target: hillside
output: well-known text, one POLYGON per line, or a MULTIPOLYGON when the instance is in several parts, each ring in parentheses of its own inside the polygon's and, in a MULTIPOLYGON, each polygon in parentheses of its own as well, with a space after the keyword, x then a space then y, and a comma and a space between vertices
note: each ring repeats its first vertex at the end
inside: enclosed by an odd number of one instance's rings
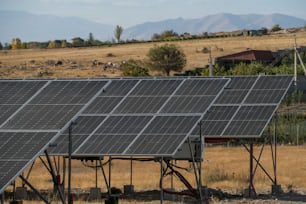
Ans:
MULTIPOLYGON (((164 44, 162 43, 137 43, 133 44, 128 44, 88 48, 76 48, 29 50, 12 50, 0 52, 0 78, 49 77, 54 78, 69 77, 94 77, 117 76, 121 76, 120 69, 117 68, 120 63, 129 59, 145 59, 149 49, 156 44, 164 44), (104 66, 110 62, 115 66, 109 67, 104 66), (56 65, 58 61, 62 62, 56 65)), ((294 36, 297 36, 297 42, 299 46, 306 46, 306 31, 295 34, 283 34, 252 37, 239 37, 217 38, 198 40, 190 40, 173 42, 182 48, 187 58, 187 64, 185 70, 193 69, 196 67, 204 67, 208 62, 209 55, 201 52, 204 47, 212 49, 212 58, 248 49, 256 49, 273 50, 292 48, 294 43, 294 36)), ((150 73, 157 76, 160 73, 150 73)))
POLYGON ((305 25, 306 20, 301 19, 290 16, 280 14, 264 15, 251 14, 245 15, 237 15, 226 13, 219 14, 211 15, 201 18, 191 19, 176 18, 178 19, 172 19, 156 22, 148 22, 125 29, 123 34, 123 38, 132 38, 149 40, 154 33, 160 33, 166 30, 172 30, 180 34, 187 32, 193 34, 200 34, 206 32, 210 33, 217 32, 225 32, 238 30, 245 29, 259 29, 263 27, 270 29, 275 25, 278 24, 283 28, 300 27, 305 25))
MULTIPOLYGON (((11 41, 12 38, 20 38, 23 42, 36 41, 65 40, 70 41, 75 37, 80 37, 87 40, 91 32, 96 39, 104 41, 114 39, 114 29, 116 25, 108 25, 95 22, 76 17, 61 17, 50 15, 40 15, 19 11, 0 11, 0 42, 3 44, 11 41)), ((141 24, 132 26, 124 29, 121 40, 131 39, 144 40, 151 39, 152 35, 156 33, 160 33, 166 30, 172 30, 180 34, 187 33, 196 34, 227 31, 231 31, 243 29, 259 29, 263 27, 272 28, 275 24, 279 24, 282 28, 299 27, 305 26, 306 20, 290 16, 280 14, 262 15, 253 14, 243 15, 237 15, 226 13, 211 15, 193 19, 185 19, 181 18, 173 19, 166 19, 162 21, 154 22, 144 22, 141 24)))

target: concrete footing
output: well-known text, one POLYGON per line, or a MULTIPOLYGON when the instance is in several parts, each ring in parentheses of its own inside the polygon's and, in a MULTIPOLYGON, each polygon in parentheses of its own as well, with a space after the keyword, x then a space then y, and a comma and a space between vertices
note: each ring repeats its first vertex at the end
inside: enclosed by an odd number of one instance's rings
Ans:
POLYGON ((271 187, 271 191, 272 195, 278 195, 282 193, 283 192, 281 186, 282 185, 272 185, 271 187))
POLYGON ((102 196, 101 195, 101 189, 99 188, 91 188, 90 191, 88 200, 91 201, 97 200, 101 200, 102 196))
POLYGON ((15 201, 10 201, 10 204, 22 204, 23 203, 22 200, 13 200, 15 201))
POLYGON ((28 199, 28 195, 27 188, 25 187, 16 187, 15 196, 17 200, 26 200, 28 199))
POLYGON ((134 185, 124 185, 124 194, 129 194, 134 193, 134 185))
POLYGON ((249 188, 245 188, 247 189, 244 189, 243 193, 243 197, 248 198, 253 198, 256 196, 256 192, 255 194, 254 190, 251 189, 251 192, 249 188))

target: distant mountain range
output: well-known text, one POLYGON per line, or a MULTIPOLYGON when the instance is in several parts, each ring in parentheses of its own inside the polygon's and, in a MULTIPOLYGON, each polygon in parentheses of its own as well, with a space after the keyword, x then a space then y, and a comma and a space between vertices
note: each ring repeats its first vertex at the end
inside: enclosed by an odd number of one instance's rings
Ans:
MULTIPOLYGON (((108 25, 95 22, 76 17, 61 17, 49 15, 38 15, 20 11, 0 11, 0 42, 10 42, 11 39, 18 37, 24 42, 37 41, 41 42, 58 39, 60 40, 65 39, 69 41, 75 37, 80 37, 84 39, 88 39, 89 33, 93 33, 94 38, 104 41, 114 39, 114 33, 115 25, 108 25)), ((306 25, 306 20, 282 14, 260 15, 255 14, 241 15, 237 15, 225 13, 210 15, 202 18, 190 19, 177 18, 156 22, 147 22, 127 28, 123 29, 122 39, 150 40, 154 33, 160 33, 166 30, 172 30, 177 33, 181 34, 186 32, 192 34, 199 34, 205 32, 212 32, 231 31, 243 29, 258 29, 263 27, 272 28, 275 24, 279 24, 283 28, 301 27, 306 25)))

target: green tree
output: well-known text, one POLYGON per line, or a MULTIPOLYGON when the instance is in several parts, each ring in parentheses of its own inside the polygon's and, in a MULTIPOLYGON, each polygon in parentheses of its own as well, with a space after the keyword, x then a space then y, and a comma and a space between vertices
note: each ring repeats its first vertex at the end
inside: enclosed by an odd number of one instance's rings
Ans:
POLYGON ((91 33, 89 33, 88 44, 90 46, 95 44, 95 40, 93 34, 91 33))
POLYGON ((118 44, 120 42, 121 36, 123 32, 123 28, 121 26, 117 25, 115 29, 114 35, 115 33, 115 39, 116 37, 118 44))
POLYGON ((155 46, 149 50, 148 54, 150 67, 155 70, 161 71, 167 75, 168 76, 170 75, 170 71, 181 71, 186 64, 186 57, 184 53, 180 48, 173 44, 166 44, 159 46, 155 46))
POLYGON ((3 46, 1 42, 0 43, 0 50, 4 49, 3 48, 3 46))
POLYGON ((179 37, 179 35, 175 32, 172 30, 167 30, 163 32, 162 32, 160 36, 160 39, 163 40, 168 40, 179 37))
POLYGON ((272 28, 271 31, 274 32, 278 31, 282 29, 279 24, 275 24, 272 28))
MULTIPOLYGON (((227 75, 225 68, 222 65, 221 67, 217 65, 214 65, 213 68, 213 75, 216 76, 223 76, 227 75)), ((201 74, 203 76, 209 76, 209 68, 208 66, 205 70, 204 68, 201 74)))
POLYGON ((156 33, 155 32, 151 38, 152 41, 159 41, 161 36, 159 35, 161 34, 156 33))
POLYGON ((129 60, 121 65, 123 75, 126 76, 131 76, 135 77, 142 76, 149 76, 149 70, 146 66, 145 63, 139 60, 137 60, 129 59, 129 60))
POLYGON ((21 47, 21 49, 27 49, 27 43, 26 42, 22 42, 21 47))
POLYGON ((260 63, 254 62, 253 62, 249 64, 243 63, 241 63, 233 67, 232 69, 228 70, 229 75, 257 75, 261 73, 267 73, 267 67, 260 63))

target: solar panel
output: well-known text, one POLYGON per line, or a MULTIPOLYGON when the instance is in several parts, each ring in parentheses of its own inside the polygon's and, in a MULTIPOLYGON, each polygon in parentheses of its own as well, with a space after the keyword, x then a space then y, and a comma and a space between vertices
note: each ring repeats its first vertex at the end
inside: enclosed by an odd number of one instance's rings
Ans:
POLYGON ((54 133, 46 132, 13 132, 0 132, 0 192, 4 191, 5 188, 10 182, 14 180, 14 177, 21 173, 22 171, 31 160, 37 156, 37 153, 41 151, 46 145, 54 136, 54 133))
POLYGON ((203 120, 202 130, 205 137, 259 137, 275 111, 291 83, 293 76, 255 76, 253 77, 197 78, 150 78, 67 80, 0 80, 0 194, 11 181, 12 181, 38 156, 46 149, 51 142, 55 144, 47 150, 56 155, 67 155, 68 143, 68 126, 73 119, 78 123, 72 127, 73 149, 73 154, 81 156, 123 155, 160 156, 173 156, 181 145, 186 141, 189 136, 199 136, 198 121, 203 120))
POLYGON ((122 154, 124 149, 130 144, 142 130, 152 118, 152 116, 109 116, 94 133, 94 134, 83 143, 77 151, 76 154, 83 155, 89 155, 122 154), (121 146, 121 148, 117 149, 112 146, 121 146))
MULTIPOLYGON (((231 81, 217 99, 214 104, 203 118, 202 131, 203 135, 207 138, 218 138, 223 137, 227 138, 252 137, 260 137, 262 133, 274 114, 292 82, 293 78, 292 76, 255 76, 253 77, 231 77, 231 81)), ((199 130, 197 129, 191 134, 195 136, 199 134, 199 130)))
POLYGON ((189 133, 195 126, 199 120, 201 116, 159 116, 154 118, 154 119, 150 124, 144 131, 126 150, 125 154, 130 155, 170 155, 174 154, 176 150, 181 144, 189 133))
POLYGON ((0 99, 0 103, 3 104, 18 104, 22 105, 40 89, 48 82, 46 81, 33 81, 13 80, 2 80, 4 81, 0 81, 0 94, 1 92, 0 99))
POLYGON ((85 155, 89 156, 98 155, 173 155, 177 149, 184 141, 201 117, 206 111, 229 80, 220 78, 216 79, 206 78, 186 78, 158 79, 147 78, 149 79, 127 80, 118 79, 112 81, 108 88, 95 99, 81 115, 84 116, 106 116, 106 118, 97 128, 73 153, 75 155, 85 155), (154 148, 157 145, 150 145, 150 149, 145 150, 140 148, 148 142, 148 137, 152 138, 150 144, 163 142, 163 147, 158 149, 154 148), (124 88, 125 96, 119 91, 127 82, 130 89, 124 88), (108 93, 112 89, 116 94, 108 93), (109 98, 114 98, 113 104, 108 104, 113 102, 109 98))
POLYGON ((107 85, 108 80, 4 80, 0 82, 0 95, 1 99, 0 104, 0 174, 0 194, 8 184, 12 181, 38 156, 47 148, 49 143, 53 141, 60 133, 60 131, 68 126, 70 121, 77 117, 80 112, 87 107, 88 103, 103 90, 103 87, 107 85))

